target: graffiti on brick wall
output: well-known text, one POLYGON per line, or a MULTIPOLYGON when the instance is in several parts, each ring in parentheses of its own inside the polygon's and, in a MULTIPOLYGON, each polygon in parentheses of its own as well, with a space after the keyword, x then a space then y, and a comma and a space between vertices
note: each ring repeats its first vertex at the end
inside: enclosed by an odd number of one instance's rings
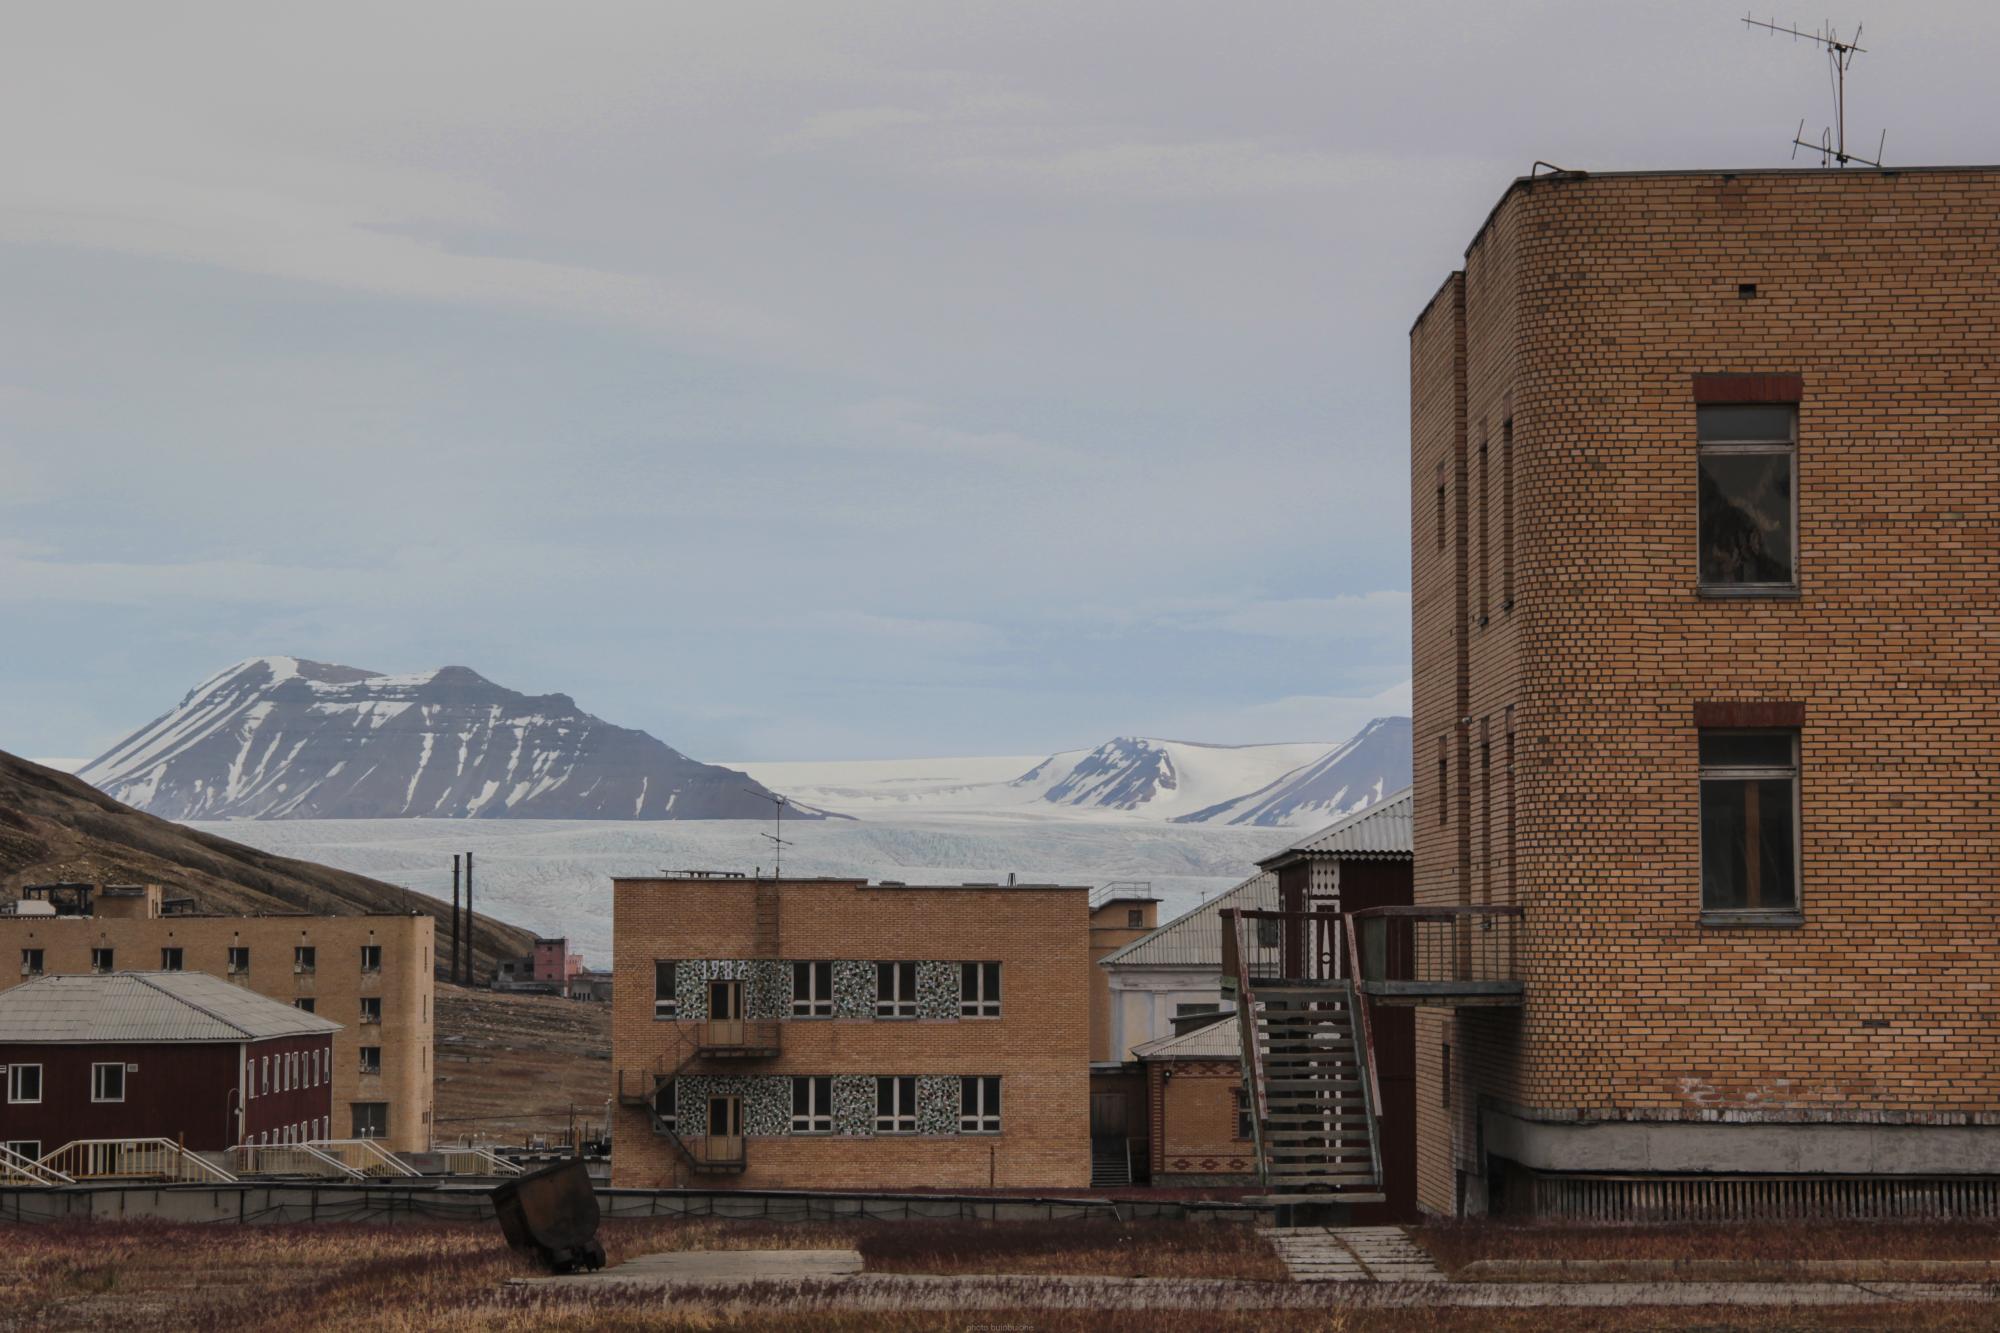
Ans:
POLYGON ((1676 1082, 1678 1096, 1684 1105, 1705 1112, 1770 1112, 1809 1110, 1813 1107, 1851 1106, 1865 1090, 1830 1083, 1812 1084, 1787 1078, 1775 1078, 1749 1083, 1718 1084, 1703 1076, 1682 1076, 1676 1082))

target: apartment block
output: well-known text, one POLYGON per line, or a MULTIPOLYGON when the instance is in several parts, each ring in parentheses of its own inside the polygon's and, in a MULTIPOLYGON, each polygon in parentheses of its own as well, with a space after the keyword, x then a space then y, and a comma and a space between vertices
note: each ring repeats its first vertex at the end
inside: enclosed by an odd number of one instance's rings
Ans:
POLYGON ((188 903, 166 899, 158 885, 120 886, 62 885, 27 889, 10 914, 0 914, 0 958, 19 966, 0 966, 0 990, 40 975, 145 971, 206 973, 341 1025, 333 1035, 332 1137, 376 1137, 394 1151, 426 1151, 431 1145, 433 1098, 433 1008, 434 920, 424 915, 300 916, 296 915, 225 916, 196 913, 188 903))
POLYGON ((612 1176, 616 1186, 850 1189, 1073 1187, 1089 1181, 1090 913, 1087 888, 1039 885, 912 886, 845 879, 768 879, 716 874, 614 880, 613 1062, 619 1089, 612 1176))
POLYGON ((1554 174, 1514 181, 1410 331, 1416 898, 1436 975, 1519 987, 1511 1000, 1474 985, 1417 1009, 1418 1190, 1426 1210, 1673 1215, 1755 1206, 1776 1213, 2000 1210, 2000 818, 1994 799, 2000 744, 2000 168, 1554 174))

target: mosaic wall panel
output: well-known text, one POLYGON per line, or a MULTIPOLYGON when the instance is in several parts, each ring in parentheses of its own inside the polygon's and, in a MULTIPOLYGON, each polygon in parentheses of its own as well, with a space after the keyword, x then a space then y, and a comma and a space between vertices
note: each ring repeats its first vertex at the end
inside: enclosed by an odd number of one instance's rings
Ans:
POLYGON ((789 1015, 791 998, 791 969, 789 963, 773 959, 757 959, 749 962, 745 1000, 748 1018, 755 1020, 777 1019, 789 1015))
POLYGON ((677 963, 675 971, 675 986, 679 1019, 699 1020, 707 1018, 707 1002, 704 965, 698 961, 682 960, 677 963))
POLYGON ((959 1018, 961 1010, 961 968, 956 962, 922 961, 917 966, 917 991, 918 1017, 929 1019, 959 1018))
POLYGON ((959 1129, 961 1104, 959 1077, 950 1075, 923 1075, 917 1077, 917 1103, 918 1133, 925 1135, 955 1135, 959 1129))
POLYGON ((791 1099, 789 1076, 684 1075, 677 1080, 677 1105, 683 1137, 700 1136, 706 1132, 708 1099, 715 1096, 736 1096, 742 1098, 743 1129, 748 1136, 767 1137, 787 1135, 790 1131, 791 1099))
POLYGON ((875 1078, 864 1075, 835 1075, 833 1081, 832 1104, 836 1134, 846 1136, 871 1136, 873 1132, 876 1099, 875 1078))
POLYGON ((834 963, 834 992, 836 1016, 842 1018, 865 1018, 874 1016, 876 996, 876 970, 873 962, 844 960, 834 963))

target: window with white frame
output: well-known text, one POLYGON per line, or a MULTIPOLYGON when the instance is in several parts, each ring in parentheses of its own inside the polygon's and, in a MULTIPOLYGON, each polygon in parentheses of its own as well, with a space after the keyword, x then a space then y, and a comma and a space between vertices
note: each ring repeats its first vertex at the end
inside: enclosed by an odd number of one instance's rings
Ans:
POLYGON ((179 947, 163 947, 161 951, 161 970, 171 972, 178 972, 183 970, 183 950, 179 947))
POLYGON ((250 966, 250 951, 248 947, 233 946, 228 949, 227 962, 227 972, 231 975, 243 975, 248 973, 250 966))
POLYGON ((655 995, 654 1006, 656 1019, 676 1017, 677 1012, 676 962, 671 960, 655 960, 655 995))
POLYGON ((916 962, 879 962, 877 966, 877 989, 876 1016, 882 1018, 915 1018, 917 1014, 916 983, 917 967, 916 962))
POLYGON ((42 1066, 38 1064, 15 1064, 8 1066, 8 1102, 16 1104, 40 1103, 42 1099, 42 1066))
POLYGON ((876 1103, 875 1131, 879 1134, 913 1134, 917 1131, 916 1082, 915 1076, 890 1076, 876 1078, 876 1103))
POLYGON ((792 1131, 796 1134, 830 1134, 833 1129, 832 1094, 832 1080, 830 1076, 803 1076, 792 1078, 792 1131))
POLYGON ((965 1017, 997 1017, 1001 1016, 1000 964, 996 962, 961 963, 961 1015, 965 1017))
POLYGON ((92 948, 91 955, 91 968, 94 973, 109 973, 115 969, 115 951, 110 947, 92 948))
POLYGON ((381 1048, 377 1046, 363 1046, 358 1048, 359 1056, 359 1072, 363 1074, 381 1074, 381 1048))
POLYGON ((264 1056, 259 1059, 259 1071, 258 1080, 260 1095, 269 1095, 272 1090, 271 1083, 271 1057, 264 1056))
POLYGON ((960 1079, 961 1108, 960 1129, 962 1133, 1000 1133, 1001 1127, 1000 1077, 995 1076, 967 1076, 960 1079))
POLYGON ((41 1141, 35 1140, 12 1140, 0 1145, 19 1156, 31 1160, 37 1160, 41 1155, 41 1141))
POLYGON ((380 972, 382 965, 382 948, 379 944, 360 945, 360 968, 363 973, 373 973, 380 972))
POLYGON ((833 993, 833 963, 824 961, 802 961, 793 963, 793 993, 791 1011, 794 1018, 815 1017, 832 1017, 835 1012, 833 993))
POLYGON ((294 952, 294 973, 305 974, 316 973, 316 947, 308 946, 296 946, 294 952))
POLYGON ((380 1024, 382 1020, 382 1001, 380 997, 361 997, 360 1002, 360 1023, 365 1024, 380 1024))
POLYGON ((38 976, 44 973, 44 951, 39 948, 21 950, 21 976, 38 976))

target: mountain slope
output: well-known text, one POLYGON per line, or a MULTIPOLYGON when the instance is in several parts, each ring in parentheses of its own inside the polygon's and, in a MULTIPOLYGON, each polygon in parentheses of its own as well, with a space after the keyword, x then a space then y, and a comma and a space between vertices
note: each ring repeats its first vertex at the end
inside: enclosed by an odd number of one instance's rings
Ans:
POLYGON ((643 732, 617 727, 580 710, 567 695, 525 696, 458 666, 412 675, 390 675, 287 657, 263 657, 240 662, 196 686, 176 707, 79 770, 78 776, 124 802, 169 819, 449 817, 587 819, 767 818, 773 810, 768 792, 740 772, 696 762, 643 732))
POLYGON ((1174 822, 1267 826, 1286 826, 1322 822, 1362 808, 1410 784, 1412 771, 1412 723, 1408 717, 1375 718, 1350 740, 1321 757, 1256 790, 1175 818, 1174 822))
MULTIPOLYGON (((196 900, 201 910, 228 912, 306 911, 335 914, 422 911, 439 921, 439 939, 449 938, 449 905, 382 881, 256 850, 134 810, 70 776, 0 752, 0 890, 59 880, 123 883, 157 882, 196 900)), ((481 972, 530 950, 533 934, 480 915, 475 917, 474 948, 481 972)))
POLYGON ((1092 750, 1056 754, 1013 781, 1012 787, 1036 793, 1040 801, 1065 807, 1139 812, 1155 818, 1172 818, 1259 789, 1334 749, 1326 742, 1238 746, 1213 745, 1135 737, 1118 737, 1092 750))

